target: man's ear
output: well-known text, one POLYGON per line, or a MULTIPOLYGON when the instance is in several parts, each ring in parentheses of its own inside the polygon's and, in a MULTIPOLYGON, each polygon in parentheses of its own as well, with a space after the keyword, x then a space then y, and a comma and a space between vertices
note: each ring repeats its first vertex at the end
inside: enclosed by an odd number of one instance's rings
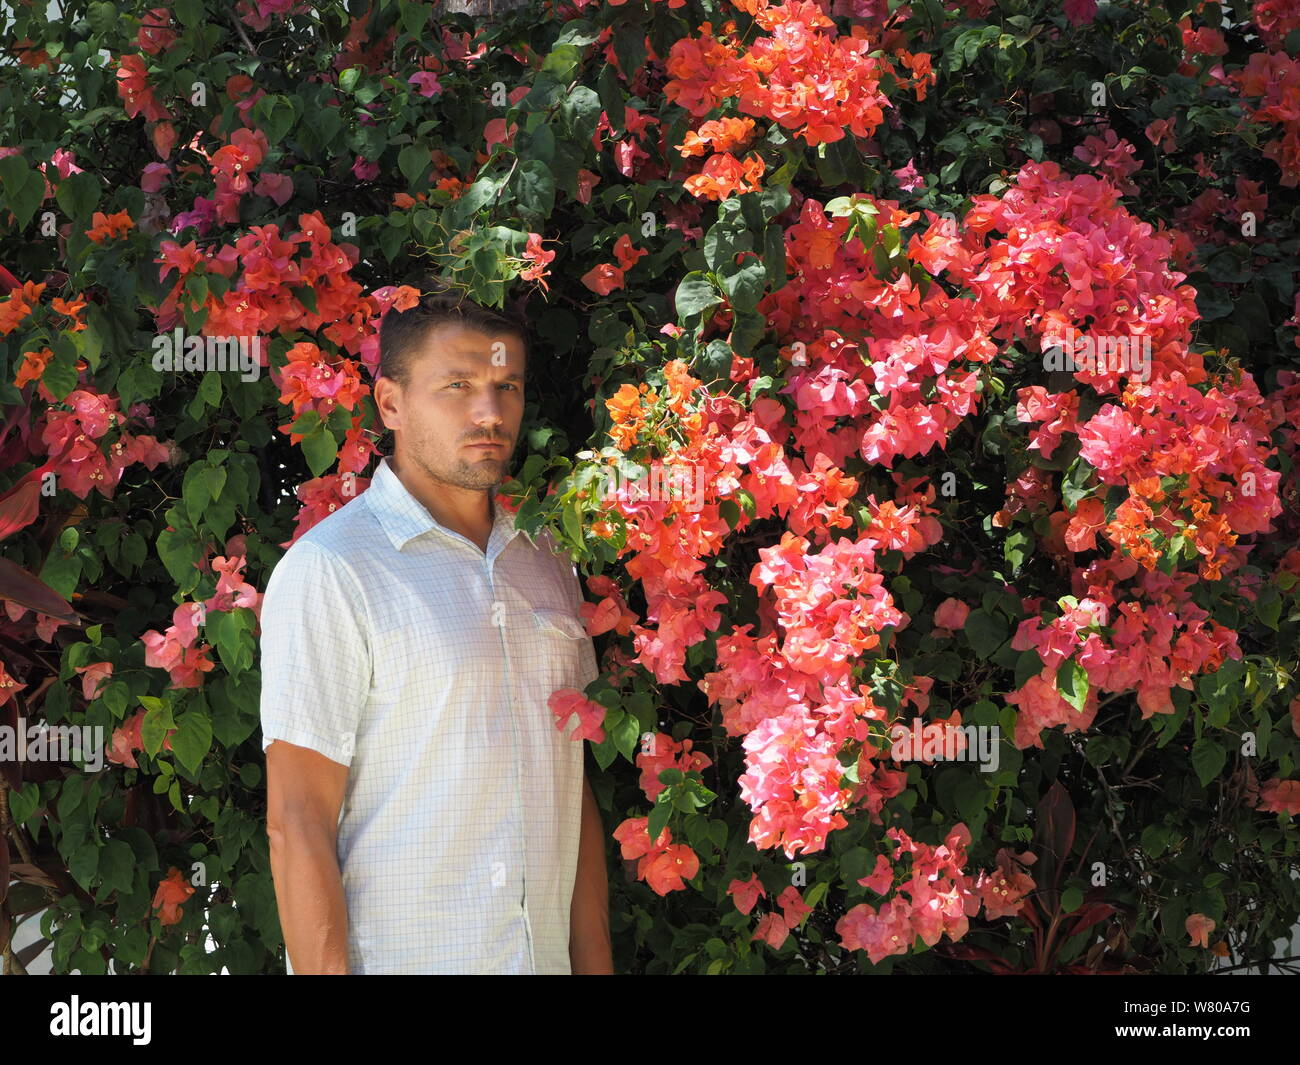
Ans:
POLYGON ((393 405, 394 397, 401 391, 391 378, 381 376, 375 382, 372 389, 372 395, 381 421, 387 430, 400 429, 400 415, 393 405))

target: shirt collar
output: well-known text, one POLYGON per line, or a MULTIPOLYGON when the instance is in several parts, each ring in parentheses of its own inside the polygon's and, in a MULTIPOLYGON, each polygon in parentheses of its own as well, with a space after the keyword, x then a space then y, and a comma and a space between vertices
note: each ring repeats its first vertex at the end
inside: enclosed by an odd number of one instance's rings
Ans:
MULTIPOLYGON (((363 494, 393 545, 399 551, 414 538, 431 531, 453 538, 461 536, 436 521, 425 507, 410 493, 390 467, 388 458, 384 457, 377 467, 370 483, 363 494)), ((514 527, 514 514, 494 502, 489 502, 495 514, 490 538, 500 539, 502 548, 521 532, 534 549, 537 541, 525 530, 514 527)))

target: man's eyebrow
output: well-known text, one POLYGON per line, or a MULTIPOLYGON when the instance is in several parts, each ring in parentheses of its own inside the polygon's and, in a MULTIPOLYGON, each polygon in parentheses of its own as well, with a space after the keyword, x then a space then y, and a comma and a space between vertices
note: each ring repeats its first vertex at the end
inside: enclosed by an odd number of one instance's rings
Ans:
MULTIPOLYGON (((477 377, 479 373, 478 369, 461 368, 444 370, 439 376, 437 380, 465 379, 477 377)), ((525 381, 524 375, 517 373, 512 373, 505 376, 502 380, 509 381, 525 381)))

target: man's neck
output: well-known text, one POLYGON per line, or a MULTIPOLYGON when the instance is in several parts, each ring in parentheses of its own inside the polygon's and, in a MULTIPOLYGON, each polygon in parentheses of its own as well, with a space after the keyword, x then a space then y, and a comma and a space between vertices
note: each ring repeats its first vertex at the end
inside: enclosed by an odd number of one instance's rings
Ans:
POLYGON ((401 461, 395 454, 387 459, 390 469, 412 496, 421 503, 436 522, 448 530, 458 533, 478 545, 485 554, 495 517, 495 507, 491 491, 463 489, 433 479, 414 463, 401 461))

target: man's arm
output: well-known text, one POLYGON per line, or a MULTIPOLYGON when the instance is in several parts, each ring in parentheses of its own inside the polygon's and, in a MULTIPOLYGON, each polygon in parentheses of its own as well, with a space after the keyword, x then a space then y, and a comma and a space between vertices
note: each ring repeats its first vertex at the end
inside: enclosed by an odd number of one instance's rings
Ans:
POLYGON ((599 808, 584 774, 580 842, 575 885, 572 898, 569 949, 572 974, 577 975, 610 975, 614 974, 609 924, 608 885, 603 826, 599 808))
POLYGON ((276 739, 267 748, 268 833, 271 865, 280 921, 294 974, 348 974, 347 913, 337 854, 337 824, 349 769, 315 751, 276 739))
POLYGON ((368 616, 362 587, 344 559, 306 539, 293 544, 271 573, 262 604, 260 649, 262 746, 266 752, 268 799, 267 827, 274 885, 288 954, 295 973, 347 972, 347 914, 337 853, 338 820, 372 677, 368 616))

